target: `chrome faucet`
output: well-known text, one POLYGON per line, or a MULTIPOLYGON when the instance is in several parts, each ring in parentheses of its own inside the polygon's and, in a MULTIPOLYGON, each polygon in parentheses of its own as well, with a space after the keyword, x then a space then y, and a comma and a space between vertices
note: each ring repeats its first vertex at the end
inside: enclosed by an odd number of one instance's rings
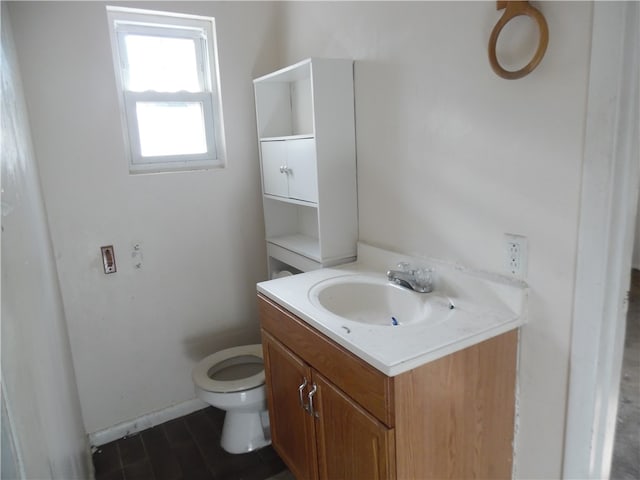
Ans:
POLYGON ((433 286, 432 269, 426 268, 415 268, 405 261, 398 264, 398 270, 387 270, 387 276, 388 280, 396 284, 420 293, 428 293, 433 291, 433 286))

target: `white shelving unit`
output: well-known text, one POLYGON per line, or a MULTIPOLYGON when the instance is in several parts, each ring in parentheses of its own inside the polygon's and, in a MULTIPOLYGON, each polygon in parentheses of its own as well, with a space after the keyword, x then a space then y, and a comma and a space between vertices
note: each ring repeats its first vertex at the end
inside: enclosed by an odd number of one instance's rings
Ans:
POLYGON ((285 269, 296 273, 355 260, 357 236, 357 205, 353 73, 353 60, 311 58, 254 80, 266 236, 270 277, 285 269))

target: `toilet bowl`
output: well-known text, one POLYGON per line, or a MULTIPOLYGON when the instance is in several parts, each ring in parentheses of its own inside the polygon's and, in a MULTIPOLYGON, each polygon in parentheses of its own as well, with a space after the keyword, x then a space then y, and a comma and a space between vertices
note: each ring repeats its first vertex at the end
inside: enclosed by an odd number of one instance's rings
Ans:
POLYGON ((245 453, 265 446, 271 443, 269 429, 269 423, 266 400, 265 378, 262 348, 260 344, 228 348, 215 353, 206 357, 195 366, 192 372, 192 376, 197 397, 213 406, 226 411, 221 440, 221 447, 229 453, 245 453))

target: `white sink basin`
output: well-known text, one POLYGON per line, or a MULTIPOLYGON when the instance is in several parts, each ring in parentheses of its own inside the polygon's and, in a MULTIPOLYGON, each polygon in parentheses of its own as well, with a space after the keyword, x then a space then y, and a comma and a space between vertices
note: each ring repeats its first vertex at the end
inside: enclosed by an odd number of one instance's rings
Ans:
POLYGON ((313 305, 344 319, 369 325, 386 326, 400 326, 425 322, 431 319, 433 309, 428 294, 418 293, 391 283, 385 277, 370 275, 347 275, 332 278, 319 282, 309 290, 309 299, 313 305))
POLYGON ((358 243, 358 262, 334 267, 328 267, 259 283, 256 288, 261 295, 276 303, 384 374, 392 377, 511 330, 524 324, 528 291, 523 282, 495 274, 467 269, 456 264, 399 254, 358 243), (383 272, 400 262, 406 262, 416 265, 432 265, 438 272, 436 290, 431 293, 417 293, 389 282, 383 272), (393 326, 392 316, 398 321, 398 326, 393 326))

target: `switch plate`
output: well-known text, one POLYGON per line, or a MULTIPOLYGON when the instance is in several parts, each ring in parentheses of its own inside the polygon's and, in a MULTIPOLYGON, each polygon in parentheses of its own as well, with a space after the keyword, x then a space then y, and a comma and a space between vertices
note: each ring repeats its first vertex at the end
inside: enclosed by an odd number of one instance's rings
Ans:
POLYGON ((107 274, 116 273, 116 267, 114 249, 113 245, 108 246, 102 246, 101 251, 103 263, 104 273, 107 274))
POLYGON ((524 279, 527 273, 528 245, 527 237, 521 235, 505 233, 505 267, 508 273, 513 276, 520 279, 524 279))
POLYGON ((132 265, 134 269, 142 269, 143 265, 143 259, 142 242, 132 242, 132 248, 131 253, 132 265))

